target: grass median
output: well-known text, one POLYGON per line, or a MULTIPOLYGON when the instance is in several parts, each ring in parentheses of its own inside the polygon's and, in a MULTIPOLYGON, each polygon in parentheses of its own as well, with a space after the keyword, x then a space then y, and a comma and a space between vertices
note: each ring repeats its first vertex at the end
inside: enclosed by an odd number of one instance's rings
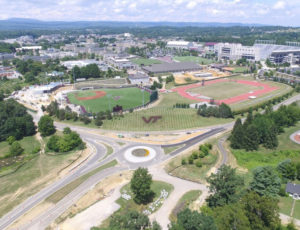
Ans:
POLYGON ((63 199, 65 196, 71 192, 89 178, 99 172, 111 167, 113 167, 118 164, 116 160, 114 160, 110 162, 97 168, 86 174, 78 178, 65 186, 57 191, 47 198, 46 197, 46 201, 53 203, 56 203, 63 199))

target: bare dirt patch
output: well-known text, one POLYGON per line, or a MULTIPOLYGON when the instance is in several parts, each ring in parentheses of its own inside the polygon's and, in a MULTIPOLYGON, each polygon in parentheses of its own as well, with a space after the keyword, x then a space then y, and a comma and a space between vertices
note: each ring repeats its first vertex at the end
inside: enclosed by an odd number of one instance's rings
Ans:
POLYGON ((97 91, 93 92, 96 94, 94 96, 80 97, 79 98, 76 94, 76 99, 80 101, 89 100, 97 99, 105 96, 106 94, 106 92, 104 91, 97 91))
MULTIPOLYGON (((84 222, 84 215, 77 215, 87 209, 93 209, 93 205, 98 202, 111 195, 114 189, 122 184, 125 184, 129 182, 132 175, 132 171, 128 171, 121 174, 116 174, 112 176, 106 178, 95 186, 93 189, 88 192, 82 197, 65 212, 56 220, 56 224, 52 225, 53 229, 55 229, 59 223, 60 229, 68 229, 69 226, 72 226, 72 223, 77 223, 75 222, 79 221, 74 219, 80 218, 80 220, 84 222)), ((96 212, 100 210, 95 210, 96 212)))

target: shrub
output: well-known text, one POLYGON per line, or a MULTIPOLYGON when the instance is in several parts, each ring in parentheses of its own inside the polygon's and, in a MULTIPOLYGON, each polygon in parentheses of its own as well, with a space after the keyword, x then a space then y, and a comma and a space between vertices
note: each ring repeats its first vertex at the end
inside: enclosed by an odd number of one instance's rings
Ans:
POLYGON ((282 197, 287 197, 288 195, 286 192, 284 187, 281 187, 278 194, 282 197))
POLYGON ((200 151, 199 158, 204 158, 206 156, 205 153, 201 152, 200 151))
POLYGON ((193 159, 197 159, 198 157, 198 152, 196 151, 192 153, 192 155, 193 159))
POLYGON ((202 163, 200 160, 197 160, 195 164, 197 166, 195 167, 201 168, 203 164, 202 163))
POLYGON ((21 155, 24 151, 24 149, 22 147, 19 142, 15 141, 15 143, 14 141, 10 147, 10 151, 9 149, 10 155, 11 156, 17 156, 21 155))
POLYGON ((188 159, 189 164, 193 164, 194 160, 194 159, 192 155, 190 155, 188 159))
POLYGON ((12 143, 16 141, 16 140, 14 136, 9 136, 6 140, 9 144, 10 145, 14 144, 12 143))
POLYGON ((36 154, 36 153, 40 152, 41 149, 40 146, 35 147, 32 151, 32 154, 36 154))
POLYGON ((182 166, 183 165, 186 165, 186 160, 183 158, 181 161, 182 166))

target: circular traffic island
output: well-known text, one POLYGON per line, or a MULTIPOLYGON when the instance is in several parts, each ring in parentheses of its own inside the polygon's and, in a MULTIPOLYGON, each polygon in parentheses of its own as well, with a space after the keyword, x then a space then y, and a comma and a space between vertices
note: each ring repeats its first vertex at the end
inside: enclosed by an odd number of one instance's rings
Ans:
POLYGON ((141 163, 145 162, 150 161, 155 158, 156 154, 157 154, 155 150, 154 149, 147 146, 136 146, 130 148, 125 151, 125 155, 124 155, 126 160, 132 163, 141 163))

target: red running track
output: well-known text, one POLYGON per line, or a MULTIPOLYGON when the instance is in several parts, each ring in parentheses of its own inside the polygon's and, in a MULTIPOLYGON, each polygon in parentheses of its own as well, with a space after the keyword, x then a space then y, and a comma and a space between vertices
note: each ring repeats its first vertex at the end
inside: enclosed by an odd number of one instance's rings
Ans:
MULTIPOLYGON (((223 103, 228 104, 233 104, 239 102, 244 101, 249 99, 249 96, 258 96, 274 91, 278 89, 278 87, 272 87, 266 84, 261 83, 253 81, 241 80, 235 80, 233 81, 240 84, 244 84, 258 87, 262 87, 264 89, 259 89, 251 93, 247 93, 237 96, 221 100, 215 100, 215 103, 219 104, 223 103)), ((205 102, 209 102, 210 100, 209 99, 199 98, 198 97, 203 95, 192 96, 186 91, 193 88, 202 87, 202 83, 198 83, 196 84, 195 84, 179 87, 172 90, 173 92, 177 92, 179 94, 183 97, 193 100, 205 102)), ((232 81, 233 80, 225 79, 216 79, 218 80, 209 81, 205 82, 205 86, 215 84, 215 83, 226 82, 232 81)))

